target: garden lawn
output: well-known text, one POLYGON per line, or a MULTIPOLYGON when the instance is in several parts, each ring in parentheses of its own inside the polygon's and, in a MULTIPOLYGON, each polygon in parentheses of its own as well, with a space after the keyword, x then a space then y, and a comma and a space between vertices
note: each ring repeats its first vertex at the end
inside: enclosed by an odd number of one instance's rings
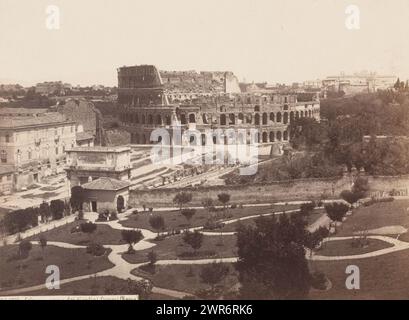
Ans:
POLYGON ((18 251, 18 245, 9 245, 4 247, 0 247, 0 286, 2 290, 7 290, 22 287, 26 287, 43 284, 50 275, 45 272, 48 265, 55 265, 59 267, 61 280, 82 275, 91 274, 111 268, 114 265, 107 259, 108 250, 104 256, 96 257, 86 253, 85 249, 68 249, 47 245, 43 251, 39 245, 33 245, 28 257, 20 260, 14 258, 18 251))
POLYGON ((252 207, 237 208, 233 209, 228 208, 223 216, 223 209, 221 209, 217 212, 213 212, 209 213, 207 209, 197 209, 195 214, 189 223, 185 217, 181 214, 179 210, 172 211, 142 212, 132 215, 126 220, 120 222, 124 227, 131 228, 135 228, 148 229, 155 232, 158 232, 152 228, 149 222, 150 215, 162 215, 165 221, 165 231, 185 229, 185 228, 203 226, 209 218, 213 216, 222 220, 229 220, 243 217, 287 210, 299 209, 299 205, 276 205, 272 206, 252 207))
POLYGON ((91 242, 97 242, 104 245, 109 245, 124 244, 120 230, 114 229, 107 225, 101 224, 97 224, 97 228, 95 232, 91 234, 84 233, 78 232, 71 233, 71 230, 80 224, 87 221, 75 221, 75 222, 53 229, 31 237, 26 239, 34 241, 39 241, 40 236, 44 236, 48 241, 64 242, 77 245, 86 245, 91 242))
MULTIPOLYGON (((71 282, 64 284, 60 285, 60 290, 51 290, 45 289, 29 292, 26 294, 33 296, 42 296, 57 295, 57 296, 64 295, 64 296, 71 295, 69 296, 84 295, 86 296, 91 295, 128 295, 128 281, 111 276, 107 276, 97 277, 91 276, 87 279, 71 282)), ((155 294, 151 294, 150 298, 156 299, 156 296, 155 294)), ((160 299, 160 295, 158 298, 157 299, 160 299)))
POLYGON ((357 255, 366 253, 387 248, 394 246, 389 243, 380 240, 374 239, 366 239, 370 242, 367 246, 363 247, 358 246, 357 248, 353 246, 354 242, 351 238, 350 240, 345 240, 329 241, 324 243, 322 248, 316 251, 316 255, 331 256, 342 256, 357 255))
MULTIPOLYGON (((400 225, 408 229, 409 229, 409 211, 406 209, 409 208, 409 200, 395 200, 391 202, 380 202, 367 207, 363 206, 357 209, 354 209, 353 215, 348 217, 348 219, 343 223, 341 227, 337 228, 337 236, 350 236, 354 234, 354 232, 374 229, 382 227, 400 225)), ((400 236, 399 239, 405 241, 409 241, 409 236, 407 233, 400 236)))
POLYGON ((409 250, 400 251, 371 258, 340 261, 319 261, 312 262, 313 270, 323 271, 333 284, 332 290, 324 291, 312 290, 309 295, 311 299, 409 299, 409 250), (348 276, 345 272, 348 265, 355 265, 359 267, 360 273, 360 290, 348 290, 345 285, 345 281, 348 276))
POLYGON ((149 249, 137 251, 133 254, 122 253, 122 256, 125 260, 131 263, 139 263, 148 262, 147 254, 153 250, 157 255, 157 260, 193 259, 220 258, 228 258, 237 256, 237 251, 236 246, 237 238, 235 235, 229 236, 203 236, 203 242, 201 248, 197 250, 197 254, 195 256, 193 249, 182 240, 183 235, 175 235, 177 236, 172 236, 160 241, 151 241, 157 245, 149 249))
MULTIPOLYGON (((205 265, 169 265, 167 266, 159 265, 155 267, 155 273, 148 273, 138 268, 132 271, 133 274, 148 278, 153 282, 154 286, 195 294, 198 290, 211 288, 211 287, 201 281, 200 273, 204 266, 205 265)), ((238 282, 238 276, 233 264, 228 263, 224 264, 229 267, 230 271, 229 273, 219 284, 226 291, 230 291, 238 282)))

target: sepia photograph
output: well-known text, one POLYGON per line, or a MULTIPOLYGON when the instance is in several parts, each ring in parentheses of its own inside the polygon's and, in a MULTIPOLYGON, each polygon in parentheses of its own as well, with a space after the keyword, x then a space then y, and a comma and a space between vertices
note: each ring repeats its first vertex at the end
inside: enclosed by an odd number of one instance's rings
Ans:
POLYGON ((200 315, 254 315, 257 300, 409 300, 409 40, 409 1, 405 0, 166 0, 0 0, 0 300, 136 300, 157 301, 151 314, 164 318, 200 315), (189 305, 200 300, 200 308, 189 305))

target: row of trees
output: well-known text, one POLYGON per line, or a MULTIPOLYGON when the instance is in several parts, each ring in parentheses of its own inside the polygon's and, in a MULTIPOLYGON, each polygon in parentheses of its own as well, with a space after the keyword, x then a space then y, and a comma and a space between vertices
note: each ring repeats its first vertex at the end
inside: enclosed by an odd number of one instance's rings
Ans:
POLYGON ((37 226, 38 224, 39 217, 41 217, 41 221, 44 222, 50 220, 58 220, 62 218, 66 213, 66 215, 70 214, 70 209, 69 204, 57 199, 58 200, 52 200, 49 205, 47 202, 43 202, 39 207, 30 207, 25 209, 21 209, 13 211, 6 213, 3 220, 1 222, 6 233, 11 234, 22 232, 30 228, 37 226))

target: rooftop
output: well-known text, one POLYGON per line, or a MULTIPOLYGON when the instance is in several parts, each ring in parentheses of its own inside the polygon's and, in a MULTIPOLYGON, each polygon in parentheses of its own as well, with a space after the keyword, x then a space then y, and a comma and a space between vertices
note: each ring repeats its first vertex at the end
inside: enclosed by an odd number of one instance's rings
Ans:
POLYGON ((89 140, 94 139, 94 137, 91 133, 85 132, 77 132, 76 135, 76 140, 79 141, 89 140))
POLYGON ((18 107, 14 108, 5 107, 1 107, 0 110, 0 115, 8 115, 6 114, 12 115, 16 115, 23 114, 21 115, 36 114, 40 114, 45 113, 49 110, 46 108, 22 108, 18 107))
POLYGON ((106 177, 102 177, 90 182, 83 185, 81 186, 85 189, 90 190, 96 190, 115 191, 120 190, 126 188, 130 186, 130 183, 127 181, 123 181, 111 178, 106 177))
POLYGON ((0 175, 5 174, 13 173, 14 171, 14 166, 12 165, 0 165, 0 175))
POLYGON ((115 147, 95 146, 91 147, 76 147, 65 150, 68 152, 94 152, 113 153, 119 153, 129 151, 132 149, 129 147, 120 147, 122 146, 116 147, 115 147))
POLYGON ((15 129, 23 127, 37 126, 54 124, 71 123, 75 123, 66 119, 66 117, 59 113, 53 112, 48 113, 44 113, 38 116, 15 116, 17 117, 7 116, 0 118, 0 129, 2 128, 15 129))

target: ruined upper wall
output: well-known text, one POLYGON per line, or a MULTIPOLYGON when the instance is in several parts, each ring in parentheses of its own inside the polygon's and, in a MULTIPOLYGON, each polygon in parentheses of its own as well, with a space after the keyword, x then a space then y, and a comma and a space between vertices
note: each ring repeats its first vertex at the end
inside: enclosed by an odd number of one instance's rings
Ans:
POLYGON ((153 88, 162 87, 162 83, 160 75, 156 67, 152 65, 141 65, 137 66, 131 66, 127 67, 125 66, 118 69, 118 89, 133 88, 135 89, 140 88, 153 88))

